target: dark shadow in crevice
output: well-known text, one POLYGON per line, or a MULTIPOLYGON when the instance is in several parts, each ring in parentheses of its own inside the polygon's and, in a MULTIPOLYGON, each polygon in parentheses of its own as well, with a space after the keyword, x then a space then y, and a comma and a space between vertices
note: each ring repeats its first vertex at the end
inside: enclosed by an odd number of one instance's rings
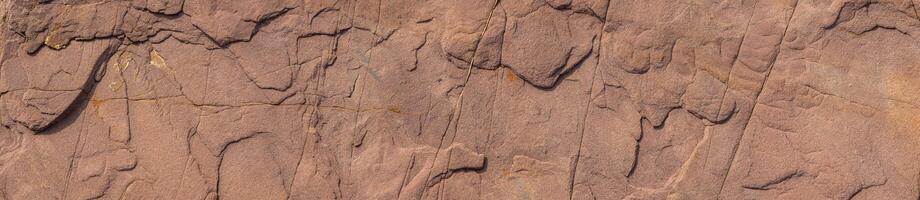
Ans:
POLYGON ((45 127, 43 129, 35 130, 37 135, 49 135, 60 132, 66 127, 74 123, 87 106, 95 89, 97 76, 102 77, 103 69, 105 64, 114 54, 121 44, 121 40, 115 39, 108 39, 109 43, 101 55, 97 58, 92 67, 90 75, 86 77, 87 79, 84 83, 79 94, 74 100, 58 117, 53 120, 45 127))

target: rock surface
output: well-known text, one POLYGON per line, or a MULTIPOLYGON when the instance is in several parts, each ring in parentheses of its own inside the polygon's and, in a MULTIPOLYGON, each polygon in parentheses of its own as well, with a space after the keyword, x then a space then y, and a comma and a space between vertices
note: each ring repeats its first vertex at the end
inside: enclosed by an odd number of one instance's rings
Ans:
POLYGON ((872 199, 919 199, 920 187, 920 0, 289 0, 0 0, 0 185, 0 199, 872 199))

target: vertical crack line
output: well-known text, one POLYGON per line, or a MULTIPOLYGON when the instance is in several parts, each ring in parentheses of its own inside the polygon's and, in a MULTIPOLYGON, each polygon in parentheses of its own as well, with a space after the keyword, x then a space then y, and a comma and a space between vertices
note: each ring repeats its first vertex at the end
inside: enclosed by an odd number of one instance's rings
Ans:
POLYGON ((75 172, 73 170, 78 167, 80 162, 82 158, 82 153, 86 143, 84 134, 85 132, 85 118, 80 117, 78 118, 82 118, 80 125, 80 131, 77 137, 77 141, 74 147, 74 153, 72 153, 70 167, 69 167, 66 179, 64 181, 64 186, 62 192, 62 199, 67 199, 69 188, 69 184, 71 181, 72 177, 75 172))
MULTIPOLYGON (((172 194, 172 199, 178 199, 179 191, 180 193, 181 189, 185 182, 185 177, 188 172, 188 169, 191 164, 192 159, 191 158, 191 153, 190 151, 188 157, 186 157, 183 170, 182 171, 179 184, 178 185, 174 191, 173 196, 172 194)), ((118 199, 125 199, 124 196, 126 191, 123 191, 122 196, 123 197, 118 199)), ((190 142, 187 139, 186 142, 190 142)), ((127 190, 127 188, 124 189, 127 190)))
MULTIPOLYGON (((321 61, 319 64, 313 66, 315 71, 313 76, 314 82, 312 95, 307 96, 314 96, 313 108, 309 118, 308 125, 302 128, 307 129, 304 133, 304 140, 302 144, 301 154, 288 189, 289 192, 293 192, 294 186, 297 182, 297 176, 300 170, 300 166, 305 158, 308 143, 311 133, 315 135, 319 134, 317 128, 319 121, 317 118, 320 116, 319 104, 323 101, 325 96, 320 93, 320 89, 324 83, 325 71, 329 57, 333 56, 337 48, 338 42, 340 36, 338 29, 343 19, 341 13, 336 20, 334 34, 335 35, 329 43, 329 55, 325 55, 325 51, 320 57, 321 61)), ((301 38, 297 38, 297 43, 295 59, 299 62, 300 51, 299 40, 301 38)), ((310 103, 307 99, 304 104, 304 112, 301 117, 303 117, 306 113, 310 103)), ((309 87, 305 87, 302 93, 306 93, 309 87)), ((291 199, 293 195, 289 195, 286 199, 291 199)), ((302 124, 304 123, 302 118, 302 124)))
MULTIPOLYGON (((800 1, 796 0, 794 4, 788 20, 785 27, 781 37, 780 38, 780 42, 777 46, 776 54, 772 60, 767 70, 761 83, 760 89, 756 92, 752 102, 753 104, 749 118, 753 116, 753 113, 756 109, 760 95, 765 87, 765 84, 775 65, 780 55, 782 49, 782 45, 785 40, 788 31, 797 8, 800 1)), ((744 124, 737 142, 735 142, 732 153, 729 160, 729 165, 725 175, 722 178, 718 192, 716 198, 721 200, 721 193, 725 187, 725 183, 731 173, 733 166, 735 158, 740 148, 740 143, 744 141, 745 132, 750 121, 748 118, 744 124)))
MULTIPOLYGON (((500 88, 500 84, 502 80, 502 75, 506 73, 511 73, 507 71, 504 71, 508 69, 504 69, 495 71, 500 71, 496 81, 493 87, 493 92, 490 112, 489 117, 489 128, 496 128, 495 111, 496 106, 495 106, 498 101, 499 94, 500 88)), ((484 144, 485 148, 483 153, 486 157, 490 156, 492 152, 490 150, 494 130, 487 132, 486 140, 484 144)), ((478 197, 481 199, 481 195, 483 178, 483 174, 481 172, 479 175, 479 191, 480 193, 478 197)))
MULTIPOLYGON (((85 148, 86 143, 84 134, 86 126, 85 123, 86 118, 82 117, 84 113, 81 111, 76 118, 81 119, 80 127, 80 131, 77 137, 77 141, 74 148, 74 153, 72 153, 70 167, 67 174, 61 196, 62 196, 62 199, 67 199, 69 189, 71 180, 74 173, 73 169, 79 166, 79 164, 82 159, 82 153, 85 148)), ((74 101, 83 101, 81 97, 84 92, 91 94, 93 89, 89 89, 86 85, 90 83, 93 79, 92 75, 91 75, 79 93, 77 98, 79 98, 74 101)), ((79 63, 82 64, 82 55, 85 50, 85 45, 80 45, 81 51, 81 59, 79 63)), ((65 116, 58 116, 61 117, 67 117, 65 116)), ((99 67, 97 66, 91 66, 94 67, 99 67)), ((92 71, 97 71, 93 69, 92 71)))
MULTIPOLYGON (((690 153, 686 161, 682 162, 681 165, 673 175, 669 177, 665 183, 663 188, 673 189, 677 183, 682 182, 686 175, 690 171, 691 160, 697 159, 701 156, 699 152, 702 151, 703 144, 710 140, 711 134, 711 126, 704 127, 703 136, 699 139, 690 153)), ((709 145, 706 146, 707 155, 708 157, 709 145)), ((703 164, 707 163, 704 160, 703 164)), ((707 157, 703 157, 704 159, 707 157)))
POLYGON ((732 73, 734 70, 736 64, 740 58, 741 54, 741 49, 747 36, 749 27, 751 23, 756 12, 757 1, 756 0, 752 6, 751 14, 748 21, 745 25, 745 27, 740 41, 738 47, 735 57, 732 61, 728 75, 728 76, 725 82, 725 89, 722 94, 720 100, 719 108, 716 113, 716 120, 719 121, 722 111, 726 94, 730 88, 731 78, 732 73))
MULTIPOLYGON (((640 129, 639 136, 636 140, 636 144, 634 150, 634 155, 633 162, 626 176, 627 178, 627 183, 634 176, 638 166, 640 159, 640 157, 641 143, 644 137, 646 131, 644 125, 643 127, 643 119, 641 117, 639 121, 640 125, 640 129)), ((644 121, 648 121, 648 119, 645 119, 644 121)))
POLYGON ((918 184, 918 188, 916 188, 915 192, 917 192, 916 196, 917 198, 915 199, 920 200, 920 174, 919 172, 917 178, 916 183, 918 184))
POLYGON ((378 32, 381 19, 381 14, 382 2, 383 4, 382 0, 378 0, 377 12, 377 16, 376 23, 374 29, 374 34, 375 36, 378 32))
MULTIPOLYGON (((361 81, 361 90, 358 96, 358 101, 356 105, 354 125, 352 136, 352 144, 355 144, 354 139, 363 131, 359 130, 366 127, 359 127, 359 120, 362 113, 362 108, 364 97, 366 94, 367 81, 366 76, 371 75, 374 79, 378 79, 372 72, 370 68, 374 50, 378 43, 385 39, 377 35, 379 30, 381 6, 382 6, 382 2, 378 0, 377 14, 377 18, 375 22, 374 29, 371 34, 374 39, 364 53, 365 54, 362 58, 365 60, 363 68, 364 73, 360 74, 359 77, 361 81)), ((352 151, 350 156, 354 157, 354 145, 350 148, 352 151)), ((353 91, 357 89, 357 84, 355 84, 353 91)), ((349 34, 349 41, 351 41, 351 37, 349 34)), ((355 3, 355 7, 357 7, 357 3, 355 3)))
POLYGON ((907 0, 910 4, 915 15, 915 18, 920 19, 920 12, 918 12, 918 9, 915 3, 914 4, 914 0, 907 0))
POLYGON ((571 172, 569 176, 569 184, 568 188, 569 192, 569 200, 573 200, 574 190, 579 160, 580 162, 581 151, 584 140, 586 122, 590 108, 591 103, 593 98, 592 97, 594 90, 597 72, 600 67, 600 62, 602 55, 602 48, 604 32, 604 28, 607 22, 610 10, 612 0, 607 2, 605 13, 602 24, 601 24, 598 32, 597 59, 591 77, 591 79, 583 113, 581 119, 577 125, 577 132, 579 139, 578 144, 578 148, 571 164, 571 172))
MULTIPOLYGON (((456 137, 458 130, 458 126, 462 110, 463 95, 472 74, 476 56, 484 35, 488 31, 488 27, 490 26, 494 12, 501 0, 496 0, 491 9, 485 25, 479 35, 479 40, 477 41, 472 54, 466 75, 458 96, 458 100, 453 109, 454 110, 449 117, 448 125, 447 125, 435 153, 435 157, 432 162, 432 168, 434 167, 438 159, 441 150, 444 146, 445 139, 453 124, 454 133, 449 141, 452 143, 456 137)), ((450 161, 450 155, 448 155, 445 167, 445 171, 449 169, 450 161)), ((434 170, 429 170, 429 173, 426 177, 426 185, 430 184, 427 179, 430 179, 431 175, 434 170)), ((419 195, 418 199, 422 198, 427 190, 427 186, 419 195)), ((439 188, 439 190, 444 186, 442 184, 439 188)))
MULTIPOLYGON (((341 192, 342 188, 342 180, 349 181, 349 183, 344 184, 350 184, 352 171, 353 170, 351 166, 354 156, 354 146, 349 144, 348 153, 349 157, 347 161, 348 169, 341 171, 345 171, 347 177, 343 179, 341 174, 338 174, 339 178, 338 179, 337 188, 344 199, 345 192, 341 192)), ((358 131, 358 121, 360 113, 361 107, 362 95, 358 93, 358 101, 356 105, 353 132, 350 138, 352 139, 352 143, 353 145, 353 140, 358 131)), ((354 0, 352 3, 352 12, 349 17, 350 23, 350 29, 355 28, 355 17, 357 14, 358 0, 354 0)), ((357 80, 365 77, 358 74, 352 89, 352 96, 357 88, 357 80)), ((354 42, 352 38, 352 34, 348 34, 345 39, 349 42, 354 42)), ((364 72, 367 73, 367 66, 369 66, 370 58, 366 58, 367 63, 366 64, 364 72)), ((363 52, 365 55, 369 53, 374 44, 373 45, 373 41, 368 50, 363 52)), ((334 155, 332 156, 336 159, 336 164, 338 164, 338 158, 334 155)), ((352 47, 349 50, 358 50, 354 47, 352 47)), ((362 86, 366 82, 362 81, 362 86)), ((364 88, 362 88, 362 93, 364 92, 364 88)), ((355 51, 351 52, 355 54, 355 51)), ((365 58, 362 56, 363 60, 365 58)))
MULTIPOLYGON (((474 49, 473 54, 470 59, 470 63, 468 69, 463 85, 458 96, 458 102, 456 108, 457 117, 453 126, 454 133, 449 141, 452 144, 456 137, 459 132, 459 126, 460 118, 462 113, 463 97, 464 92, 471 77, 472 72, 474 67, 475 58, 482 41, 485 33, 487 32, 492 20, 494 12, 500 0, 496 0, 490 12, 489 16, 485 25, 482 32, 481 32, 475 48, 474 49)), ((450 156, 447 156, 447 167, 450 163, 450 156)), ((449 155, 452 153, 450 152, 447 154, 449 155)))
MULTIPOLYGON (((359 78, 361 81, 361 90, 357 97, 358 101, 356 105, 354 125, 352 136, 352 144, 354 144, 354 139, 363 131, 359 130, 366 127, 359 127, 359 120, 362 113, 362 108, 364 97, 366 94, 367 81, 366 76, 371 75, 376 80, 377 78, 370 68, 373 55, 374 49, 384 38, 377 35, 378 34, 380 19, 380 14, 382 2, 378 0, 377 14, 377 18, 375 22, 374 29, 370 32, 373 39, 367 50, 362 53, 366 54, 362 56, 362 62, 365 66, 362 67, 364 73, 360 74, 353 88, 353 94, 357 87, 357 82, 359 78)), ((351 146, 351 156, 354 157, 354 145, 351 146)), ((355 1, 355 13, 357 8, 357 1, 355 1)), ((347 40, 351 41, 351 35, 349 35, 347 40)), ((349 177, 351 173, 349 170, 349 177)), ((356 13, 352 14, 356 16, 356 13)), ((354 17, 352 16, 352 22, 354 17)))
POLYGON ((402 179, 398 188, 397 193, 396 200, 399 200, 401 196, 402 191, 406 184, 410 181, 409 178, 410 178, 409 173, 411 173, 415 160, 415 154, 413 153, 410 158, 407 164, 403 179, 402 179))

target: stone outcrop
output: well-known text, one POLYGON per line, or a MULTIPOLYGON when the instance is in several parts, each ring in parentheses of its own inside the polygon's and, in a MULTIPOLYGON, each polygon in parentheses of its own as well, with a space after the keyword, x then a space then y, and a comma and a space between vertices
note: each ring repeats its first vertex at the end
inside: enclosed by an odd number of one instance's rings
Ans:
POLYGON ((920 195, 920 52, 920 0, 247 0, 0 0, 0 177, 0 199, 917 199, 920 195))

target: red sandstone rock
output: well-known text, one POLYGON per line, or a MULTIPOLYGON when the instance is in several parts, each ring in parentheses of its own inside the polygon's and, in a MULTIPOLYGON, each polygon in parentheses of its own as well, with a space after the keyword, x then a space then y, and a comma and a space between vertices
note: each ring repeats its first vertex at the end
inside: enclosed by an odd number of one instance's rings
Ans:
POLYGON ((920 195, 920 42, 920 0, 739 0, 717 1, 667 0, 405 0, 383 1, 355 0, 0 0, 0 186, 0 199, 917 199, 920 195))

